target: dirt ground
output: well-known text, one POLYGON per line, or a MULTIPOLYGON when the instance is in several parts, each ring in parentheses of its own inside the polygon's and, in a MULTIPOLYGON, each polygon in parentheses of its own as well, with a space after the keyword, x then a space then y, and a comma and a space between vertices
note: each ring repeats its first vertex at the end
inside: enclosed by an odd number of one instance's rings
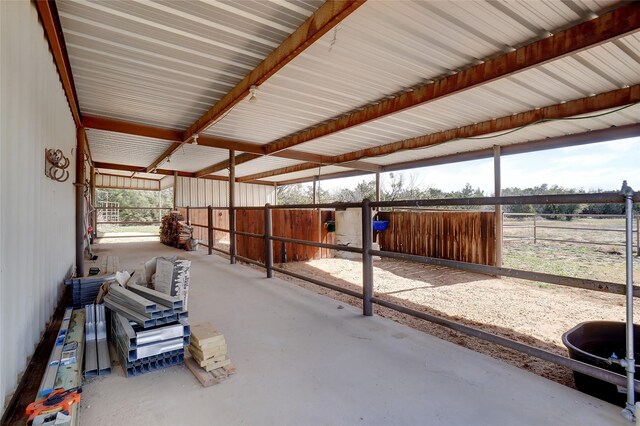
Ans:
MULTIPOLYGON (((625 313, 623 296, 504 278, 498 278, 427 265, 386 259, 374 261, 374 290, 376 295, 408 307, 466 324, 501 336, 567 356, 567 352, 561 340, 562 334, 580 322, 594 320, 624 320, 625 313)), ((574 387, 572 373, 569 369, 495 345, 389 309, 376 306, 375 313, 441 338, 509 363, 565 385, 574 387)), ((283 265, 284 269, 358 291, 361 287, 361 261, 341 259, 321 259, 283 265)), ((356 306, 361 306, 361 300, 279 273, 280 278, 356 306)), ((636 314, 636 321, 640 319, 640 315, 636 314)))

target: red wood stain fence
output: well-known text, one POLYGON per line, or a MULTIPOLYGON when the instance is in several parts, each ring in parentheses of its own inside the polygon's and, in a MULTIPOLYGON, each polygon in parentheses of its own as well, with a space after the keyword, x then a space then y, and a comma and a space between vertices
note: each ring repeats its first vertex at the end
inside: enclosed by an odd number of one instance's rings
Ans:
MULTIPOLYGON (((273 236, 334 244, 335 240, 334 233, 328 233, 324 225, 328 220, 334 220, 334 211, 301 210, 293 209, 289 210, 275 209, 272 213, 272 232, 273 236)), ((275 263, 282 263, 284 258, 288 262, 334 257, 332 250, 296 244, 274 241, 273 255, 275 263)), ((238 210, 236 216, 237 230, 245 232, 264 234, 264 210, 238 210)), ((237 254, 257 261, 264 262, 264 240, 242 235, 237 235, 237 254)))
MULTIPOLYGON (((274 236, 334 244, 336 234, 327 232, 324 223, 335 219, 334 211, 300 210, 288 210, 276 209, 272 211, 273 226, 272 230, 274 236)), ((289 262, 333 257, 333 251, 329 249, 286 243, 283 253, 283 242, 274 241, 274 263, 281 263, 284 257, 289 262)), ((264 234, 264 210, 246 210, 238 209, 236 213, 236 231, 264 234)), ((264 239, 237 234, 236 239, 236 246, 237 254, 257 261, 264 262, 264 239)), ((219 210, 213 209, 213 227, 229 229, 228 210, 219 210)), ((190 208, 190 220, 192 224, 207 226, 207 209, 190 208)), ((203 243, 208 244, 207 228, 194 227, 194 237, 203 243)), ((229 234, 225 232, 214 231, 214 240, 227 239, 229 234)), ((180 213, 186 218, 186 208, 179 208, 180 213)))
MULTIPOLYGON (((193 224, 202 225, 206 227, 208 223, 208 212, 206 208, 190 208, 190 222, 193 224)), ((221 210, 213 209, 213 226, 218 228, 225 229, 229 229, 228 210, 221 210)), ((199 240, 203 244, 208 244, 208 234, 207 228, 196 226, 193 233, 195 239, 199 240)), ((214 242, 223 239, 228 240, 229 232, 214 231, 214 242)), ((180 207, 178 210, 186 219, 186 208, 180 207)))
POLYGON ((389 220, 389 226, 386 231, 379 233, 378 238, 382 250, 474 263, 490 265, 495 265, 495 217, 493 212, 454 212, 450 211, 434 212, 399 212, 381 212, 378 216, 380 220, 389 220))

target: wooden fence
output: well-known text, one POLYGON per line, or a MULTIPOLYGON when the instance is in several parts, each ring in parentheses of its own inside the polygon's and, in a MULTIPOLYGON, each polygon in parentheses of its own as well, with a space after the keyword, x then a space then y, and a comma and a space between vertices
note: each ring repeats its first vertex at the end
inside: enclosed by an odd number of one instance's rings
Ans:
MULTIPOLYGON (((378 219, 390 221, 387 231, 378 233, 377 240, 383 250, 494 266, 496 262, 495 251, 495 217, 493 212, 459 212, 451 211, 433 212, 396 211, 378 213, 378 219)), ((335 233, 328 233, 324 223, 335 219, 335 212, 301 209, 279 210, 272 210, 274 236, 335 244, 335 233)), ((281 263, 334 257, 333 250, 274 241, 274 263, 281 263)), ((243 210, 239 209, 236 214, 237 231, 264 234, 264 210, 243 210)), ((264 263, 264 243, 263 239, 237 234, 236 241, 237 254, 264 263)), ((229 225, 228 210, 219 210, 213 209, 213 227, 228 229, 229 225)), ((189 210, 191 224, 207 226, 207 209, 193 208, 189 210)), ((194 237, 206 245, 208 238, 206 228, 195 226, 194 237)), ((214 231, 214 243, 223 239, 228 241, 228 232, 214 231)), ((179 208, 180 212, 186 217, 186 208, 179 208)))
POLYGON ((387 230, 379 233, 378 238, 382 250, 474 263, 490 265, 494 266, 496 262, 495 251, 495 217, 493 212, 454 212, 450 211, 432 212, 395 211, 378 213, 379 220, 389 220, 389 226, 387 230))
MULTIPOLYGON (((272 232, 273 236, 334 244, 335 240, 335 233, 328 233, 323 223, 335 219, 334 211, 300 210, 295 209, 283 210, 272 210, 272 232)), ((333 258, 333 250, 321 248, 274 241, 274 246, 273 250, 275 263, 302 261, 321 258, 333 258)), ((237 231, 264 234, 264 210, 238 210, 236 214, 237 231)), ((264 240, 242 235, 237 235, 237 254, 264 263, 264 240)))
MULTIPOLYGON (((300 210, 273 210, 272 215, 273 223, 272 228, 273 236, 335 244, 335 233, 328 233, 324 224, 328 221, 334 220, 336 214, 332 211, 300 210)), ((333 250, 287 243, 282 243, 274 240, 274 262, 278 263, 316 259, 333 257, 333 250)), ((264 210, 246 210, 238 209, 236 213, 236 231, 259 234, 264 234, 264 210)), ((244 235, 236 235, 236 246, 237 254, 257 261, 264 262, 264 240, 244 235)), ((201 225, 206 227, 194 226, 194 237, 204 244, 208 242, 207 227, 207 208, 191 208, 189 212, 189 219, 192 224, 201 225)), ((229 219, 228 210, 221 210, 213 209, 213 227, 224 229, 229 229, 229 219)), ((214 231, 214 244, 223 239, 228 241, 229 233, 220 231, 214 231)), ((179 208, 180 213, 186 218, 186 208, 179 208)))
MULTIPOLYGON (((208 213, 207 208, 190 208, 189 217, 192 224, 202 225, 206 227, 208 222, 208 213)), ((213 209, 213 227, 224 229, 229 229, 229 217, 227 209, 221 210, 213 209)), ((195 225, 193 234, 194 238, 207 245, 208 237, 208 229, 195 225)), ((214 231, 214 243, 223 239, 228 241, 229 234, 227 232, 219 231, 214 231)), ((177 210, 186 218, 186 208, 181 207, 177 210)))

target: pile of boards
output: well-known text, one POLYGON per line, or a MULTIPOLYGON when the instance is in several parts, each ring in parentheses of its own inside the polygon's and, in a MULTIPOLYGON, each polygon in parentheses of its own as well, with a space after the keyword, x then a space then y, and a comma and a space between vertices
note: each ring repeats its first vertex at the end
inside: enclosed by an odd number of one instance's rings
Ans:
POLYGON ((191 339, 189 349, 191 357, 187 357, 186 362, 188 367, 203 386, 209 386, 227 378, 231 374, 235 373, 235 369, 232 365, 227 353, 227 346, 224 335, 208 323, 203 323, 192 326, 191 331, 191 339))
POLYGON ((163 244, 191 251, 196 249, 197 241, 193 239, 193 228, 186 223, 184 218, 179 212, 172 212, 163 217, 160 232, 160 240, 163 244))

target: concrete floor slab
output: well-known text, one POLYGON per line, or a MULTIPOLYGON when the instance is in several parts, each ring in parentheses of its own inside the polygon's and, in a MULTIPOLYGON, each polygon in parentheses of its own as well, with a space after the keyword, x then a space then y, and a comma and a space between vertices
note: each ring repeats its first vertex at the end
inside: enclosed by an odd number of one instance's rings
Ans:
POLYGON ((554 425, 558 424, 601 425, 625 425, 617 407, 509 365, 380 317, 364 318, 358 309, 277 279, 267 279, 257 271, 241 265, 230 265, 222 257, 206 255, 204 251, 190 253, 171 249, 156 242, 98 245, 94 251, 99 255, 119 255, 122 268, 138 268, 144 260, 156 255, 179 254, 192 260, 189 312, 191 323, 209 321, 226 335, 230 356, 238 371, 236 375, 217 385, 204 389, 184 366, 126 379, 118 367, 111 376, 94 380, 85 385, 80 420, 86 425, 203 424, 293 425, 419 424, 440 425, 554 425))

